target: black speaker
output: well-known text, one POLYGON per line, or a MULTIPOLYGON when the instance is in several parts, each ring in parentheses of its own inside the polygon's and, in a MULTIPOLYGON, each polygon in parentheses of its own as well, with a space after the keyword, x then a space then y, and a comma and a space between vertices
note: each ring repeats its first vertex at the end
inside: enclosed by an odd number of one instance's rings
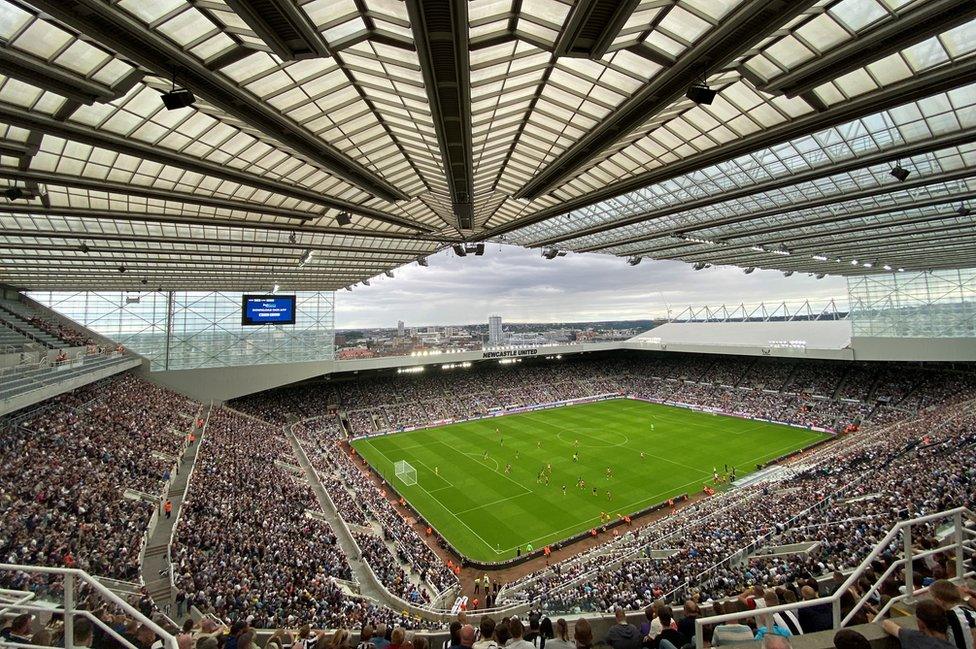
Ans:
POLYGON ((697 104, 702 104, 709 105, 713 102, 716 92, 710 89, 706 86, 702 84, 695 84, 690 87, 685 96, 697 104))
POLYGON ((177 89, 162 94, 163 103, 168 110, 174 110, 190 106, 194 104, 195 98, 191 91, 184 89, 177 89))

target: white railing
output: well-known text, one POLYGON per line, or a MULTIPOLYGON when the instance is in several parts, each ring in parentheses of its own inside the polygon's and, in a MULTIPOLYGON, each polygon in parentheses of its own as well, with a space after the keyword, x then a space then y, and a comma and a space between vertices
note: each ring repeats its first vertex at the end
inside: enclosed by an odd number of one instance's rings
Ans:
MULTIPOLYGON (((30 573, 51 575, 62 580, 63 594, 60 602, 35 604, 33 597, 28 597, 29 593, 10 602, 4 602, 0 611, 8 615, 18 615, 22 613, 40 613, 44 614, 59 613, 63 615, 63 648, 74 649, 74 626, 76 617, 86 618, 128 649, 139 649, 102 620, 90 610, 77 608, 76 603, 79 587, 83 585, 95 592, 103 601, 120 609, 127 615, 153 631, 162 641, 165 649, 178 649, 176 638, 86 572, 79 569, 10 564, 0 564, 0 572, 30 573)), ((6 643, 10 646, 29 646, 13 643, 6 643)), ((13 591, 5 591, 8 595, 13 591)), ((54 647, 44 649, 59 649, 54 647)))
POLYGON ((974 553, 972 537, 976 537, 976 531, 963 526, 964 519, 976 522, 976 515, 968 508, 960 507, 953 509, 899 522, 877 544, 873 550, 831 595, 803 601, 741 612, 736 612, 696 619, 696 647, 703 647, 703 630, 705 625, 711 625, 754 617, 771 628, 771 617, 777 613, 796 610, 821 605, 830 605, 832 612, 832 629, 836 630, 848 625, 890 577, 901 567, 904 572, 904 593, 889 600, 878 613, 878 617, 882 616, 895 604, 927 592, 927 588, 914 590, 912 561, 951 551, 954 555, 955 573, 954 579, 959 580, 973 576, 974 572, 965 572, 966 553, 974 553), (846 616, 842 617, 841 598, 867 571, 875 560, 898 540, 900 535, 903 552, 858 600, 846 616), (921 552, 913 548, 913 528, 945 520, 950 521, 954 527, 950 542, 937 548, 921 552))

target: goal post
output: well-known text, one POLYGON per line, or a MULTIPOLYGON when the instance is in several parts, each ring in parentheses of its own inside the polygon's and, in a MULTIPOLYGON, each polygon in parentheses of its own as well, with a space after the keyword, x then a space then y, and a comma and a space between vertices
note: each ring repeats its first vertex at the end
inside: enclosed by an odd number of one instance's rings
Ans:
POLYGON ((401 460, 396 462, 395 463, 395 476, 408 486, 412 486, 417 484, 417 474, 415 469, 408 461, 401 460))

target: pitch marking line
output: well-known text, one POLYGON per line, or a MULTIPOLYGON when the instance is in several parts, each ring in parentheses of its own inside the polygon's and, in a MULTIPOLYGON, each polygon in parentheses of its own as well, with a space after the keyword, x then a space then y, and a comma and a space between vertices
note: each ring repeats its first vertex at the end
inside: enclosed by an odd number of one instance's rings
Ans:
POLYGON ((448 487, 454 487, 455 485, 450 481, 443 477, 439 475, 439 472, 432 470, 429 465, 428 465, 422 461, 415 459, 416 462, 426 467, 430 474, 446 483, 448 487))
MULTIPOLYGON (((490 550, 497 554, 501 554, 496 550, 479 534, 460 518, 448 507, 437 498, 429 491, 418 483, 414 486, 418 487, 428 495, 430 499, 438 504, 485 545, 490 550)), ((372 448, 386 459, 392 465, 396 466, 385 453, 374 445, 370 439, 366 441, 372 448)))
POLYGON ((523 493, 517 494, 479 505, 457 512, 458 515, 464 514, 488 507, 500 504, 511 500, 529 495, 528 491, 527 493, 523 493))
MULTIPOLYGON (((482 465, 487 469, 493 472, 518 486, 526 492, 524 493, 534 493, 532 490, 527 488, 519 482, 500 472, 496 469, 491 469, 486 465, 482 465)), ((451 450, 466 457, 470 457, 470 454, 466 453, 443 441, 437 440, 435 442, 445 446, 451 450)), ((496 468, 498 463, 496 459, 496 468)))

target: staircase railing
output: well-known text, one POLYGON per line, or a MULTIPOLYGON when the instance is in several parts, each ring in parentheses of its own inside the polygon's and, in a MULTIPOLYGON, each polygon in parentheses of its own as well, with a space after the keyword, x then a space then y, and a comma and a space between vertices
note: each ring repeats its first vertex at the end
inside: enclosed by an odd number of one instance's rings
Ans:
POLYGON ((696 647, 703 647, 703 630, 705 626, 751 618, 769 621, 774 614, 786 611, 794 611, 814 606, 830 605, 832 612, 832 629, 836 630, 848 625, 893 574, 901 567, 904 573, 904 593, 890 599, 878 613, 879 618, 895 604, 925 593, 928 589, 924 588, 916 590, 914 586, 913 561, 944 553, 952 553, 955 570, 954 580, 960 580, 974 576, 975 571, 966 572, 966 557, 974 555, 974 541, 976 530, 964 526, 964 520, 976 521, 976 516, 969 508, 959 507, 953 509, 899 522, 878 542, 873 550, 831 595, 809 600, 746 611, 700 618, 696 620, 696 647), (871 568, 874 561, 894 544, 900 540, 903 550, 902 555, 891 564, 860 597, 847 615, 842 615, 841 598, 871 568), (949 521, 954 527, 948 542, 934 549, 919 551, 913 545, 913 530, 920 526, 927 526, 940 521, 949 521))
MULTIPOLYGON (((118 596, 85 571, 79 569, 11 564, 0 564, 0 573, 15 573, 44 574, 61 579, 63 591, 59 602, 38 602, 32 597, 24 596, 2 604, 2 612, 6 615, 16 616, 22 613, 41 614, 60 613, 63 617, 63 648, 72 649, 76 646, 74 640, 74 627, 76 618, 86 618, 122 645, 130 649, 139 649, 102 620, 90 610, 76 608, 79 589, 82 585, 94 591, 103 601, 120 609, 127 615, 153 631, 162 641, 165 649, 179 649, 175 637, 127 602, 118 596)), ((22 646, 12 643, 6 643, 11 646, 22 646)))

